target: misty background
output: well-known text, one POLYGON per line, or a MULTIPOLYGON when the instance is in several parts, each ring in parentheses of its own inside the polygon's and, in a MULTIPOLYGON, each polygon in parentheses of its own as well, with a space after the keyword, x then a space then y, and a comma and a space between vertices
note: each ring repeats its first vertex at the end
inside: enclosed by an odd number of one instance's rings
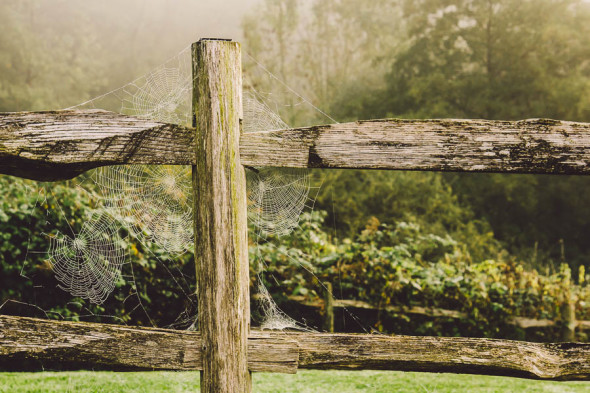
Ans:
POLYGON ((1 0, 0 8, 0 111, 11 111, 59 109, 69 107, 121 86, 169 59, 200 38, 231 38, 238 41, 243 37, 241 22, 244 15, 256 5, 257 0, 235 0, 231 1, 149 0, 83 2, 72 0, 13 1, 1 0))

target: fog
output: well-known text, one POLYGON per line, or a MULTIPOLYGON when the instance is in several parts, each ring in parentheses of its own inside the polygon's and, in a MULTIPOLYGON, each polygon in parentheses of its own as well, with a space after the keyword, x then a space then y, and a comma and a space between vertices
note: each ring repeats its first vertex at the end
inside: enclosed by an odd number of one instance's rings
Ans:
POLYGON ((128 1, 110 0, 95 1, 59 0, 0 0, 0 111, 54 109, 73 105, 100 93, 117 87, 158 65, 200 38, 229 38, 240 41, 242 37, 241 21, 246 13, 252 12, 259 0, 236 0, 224 1, 202 0, 132 0, 128 1))

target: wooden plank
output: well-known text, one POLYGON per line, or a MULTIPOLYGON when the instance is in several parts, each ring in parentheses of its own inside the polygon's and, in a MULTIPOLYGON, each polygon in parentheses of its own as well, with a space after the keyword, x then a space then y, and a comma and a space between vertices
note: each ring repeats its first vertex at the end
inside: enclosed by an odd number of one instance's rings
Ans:
POLYGON ((68 110, 66 111, 11 113, 0 113, 0 173, 12 175, 36 180, 49 181, 72 178, 89 169, 105 165, 124 164, 190 164, 194 162, 194 129, 170 124, 166 124, 100 110, 68 110))
MULTIPOLYGON (((473 338, 397 336, 352 334, 294 333, 264 331, 252 331, 248 341, 248 364, 251 371, 294 372, 296 367, 304 369, 362 369, 470 373, 485 375, 501 375, 537 379, 578 380, 590 380, 590 343, 535 343, 516 341, 473 338)), ((139 328, 91 323, 55 321, 0 315, 0 370, 22 371, 48 369, 101 369, 117 371, 126 370, 193 370, 202 368, 201 356, 203 349, 200 333, 150 328, 139 328)))
POLYGON ((248 371, 247 356, 247 341, 250 328, 246 182, 244 168, 240 162, 239 147, 242 113, 242 91, 240 43, 217 40, 201 40, 193 45, 193 74, 195 83, 193 101, 197 129, 196 162, 193 170, 195 256, 197 271, 198 305, 199 312, 198 321, 203 340, 203 369, 201 373, 201 392, 251 392, 251 377, 248 371))
POLYGON ((243 135, 240 143, 242 163, 248 166, 379 169, 449 171, 566 174, 590 174, 590 124, 542 119, 514 121, 464 120, 409 120, 385 119, 276 131, 255 132, 243 135))
POLYGON ((548 319, 535 319, 523 317, 513 317, 507 321, 509 322, 507 323, 515 325, 523 329, 536 328, 544 328, 551 327, 555 326, 555 321, 548 319))
POLYGON ((576 302, 573 300, 568 288, 568 290, 566 290, 565 299, 561 305, 561 341, 568 342, 575 341, 575 330, 578 325, 575 314, 576 302))
MULTIPOLYGON (((386 119, 285 130, 248 133, 241 136, 240 151, 242 163, 249 166, 305 167, 318 168, 351 168, 486 172, 567 174, 590 174, 590 124, 542 119, 514 121, 460 120, 406 120, 386 119)), ((195 131, 189 128, 155 122, 98 110, 0 114, 0 173, 41 180, 57 180, 70 178, 84 171, 98 166, 133 163, 142 164, 194 164, 193 140, 195 131)))
MULTIPOLYGON (((202 369, 202 341, 200 332, 179 331, 164 329, 132 327, 93 323, 48 320, 0 315, 0 371, 73 370, 89 369, 121 371, 160 370, 174 370, 185 371, 202 369)), ((298 344, 289 338, 261 335, 252 337, 248 342, 248 350, 249 358, 248 367, 251 371, 266 372, 296 373, 298 359, 298 344)))
MULTIPOLYGON (((409 307, 390 305, 380 308, 366 302, 357 300, 333 299, 332 302, 332 307, 337 308, 352 308, 374 310, 382 310, 393 313, 412 314, 434 317, 443 317, 457 319, 463 319, 467 318, 467 314, 460 311, 426 307, 412 306, 409 307)), ((312 300, 302 296, 293 295, 288 297, 289 300, 295 301, 305 306, 316 308, 324 308, 324 301, 319 299, 315 300, 312 300)))
POLYGON ((518 341, 474 338, 394 336, 342 334, 289 334, 298 342, 300 349, 299 368, 328 369, 378 369, 412 371, 467 373, 486 375, 499 375, 538 379, 578 380, 590 380, 590 344, 582 343, 534 343, 518 341))

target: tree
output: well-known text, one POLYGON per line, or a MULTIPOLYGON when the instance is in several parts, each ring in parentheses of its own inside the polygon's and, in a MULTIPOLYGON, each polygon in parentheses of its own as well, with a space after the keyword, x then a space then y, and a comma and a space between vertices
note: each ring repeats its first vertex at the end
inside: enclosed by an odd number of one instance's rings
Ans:
POLYGON ((104 76, 96 59, 101 57, 101 51, 96 41, 97 35, 90 27, 90 20, 81 7, 59 7, 59 5, 25 0, 17 2, 0 2, 0 13, 2 21, 0 25, 0 111, 56 109, 75 104, 98 93, 100 87, 104 86, 104 76), (62 23, 54 23, 59 19, 62 23))
MULTIPOLYGON (((590 122, 590 40, 590 4, 574 0, 468 0, 458 1, 436 0, 421 0, 404 2, 404 17, 407 22, 409 41, 391 61, 391 67, 381 90, 361 99, 363 103, 356 116, 365 118, 394 116, 423 118, 438 117, 506 119, 545 117, 590 122)), ((590 214, 585 201, 580 196, 590 191, 590 181, 583 177, 573 177, 447 174, 445 178, 452 186, 462 203, 471 206, 476 216, 489 221, 497 237, 513 252, 534 263, 557 262, 562 259, 559 241, 564 238, 566 257, 575 272, 590 250, 585 235, 590 214)))
MULTIPOLYGON (((404 1, 382 0, 369 3, 352 0, 308 1, 308 7, 299 7, 297 25, 289 42, 289 65, 283 78, 340 121, 387 117, 445 117, 511 119, 549 117, 590 122, 590 3, 576 0, 432 0, 404 1)), ((482 223, 479 233, 492 232, 484 223, 490 222, 496 236, 513 252, 532 262, 561 261, 559 239, 564 239, 567 260, 572 262, 574 272, 590 250, 585 237, 590 211, 582 196, 590 192, 590 181, 580 177, 477 175, 403 173, 380 174, 375 172, 326 171, 326 179, 315 206, 330 212, 326 222, 336 227, 340 236, 352 236, 372 214, 385 222, 414 217, 422 223, 451 231, 458 230, 457 222, 482 223), (440 209, 428 210, 439 202, 440 209)), ((258 58, 277 61, 278 52, 268 46, 264 49, 256 48, 258 58)), ((266 44, 273 42, 274 29, 266 29, 264 36, 266 44)), ((263 14, 255 23, 265 27, 269 18, 263 14)), ((310 116, 310 123, 319 120, 310 116)))
POLYGON ((503 119, 546 117, 583 121, 590 120, 589 88, 590 84, 590 42, 587 38, 590 33, 590 4, 575 0, 421 0, 404 2, 404 17, 408 23, 409 40, 406 48, 394 59, 383 90, 377 100, 367 97, 362 116, 445 117, 503 119))
MULTIPOLYGON (((365 92, 379 88, 388 63, 382 60, 389 58, 397 45, 402 41, 403 33, 398 2, 393 0, 376 0, 369 2, 358 0, 313 0, 305 2, 296 2, 292 0, 266 0, 255 13, 246 18, 244 23, 245 49, 284 83, 318 107, 341 120, 350 119, 350 107, 354 107, 358 101, 352 99, 345 102, 338 97, 346 96, 352 98, 358 96, 359 90, 365 92)), ((281 113, 289 125, 314 124, 333 121, 307 105, 300 105, 302 101, 275 79, 257 69, 253 64, 246 62, 245 73, 254 88, 280 96, 287 96, 287 109, 281 113)))

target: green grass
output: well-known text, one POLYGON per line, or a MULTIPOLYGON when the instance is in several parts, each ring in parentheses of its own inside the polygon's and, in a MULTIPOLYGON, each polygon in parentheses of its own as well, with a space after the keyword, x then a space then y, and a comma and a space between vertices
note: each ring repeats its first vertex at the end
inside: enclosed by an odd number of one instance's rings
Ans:
MULTIPOLYGON (((586 393, 590 392, 590 382, 561 382, 533 381, 513 378, 467 375, 397 372, 363 371, 317 371, 301 370, 295 375, 257 373, 253 374, 253 392, 289 392, 298 393, 333 392, 342 393, 355 392, 388 393, 393 392, 414 393, 418 392, 441 393, 455 392, 484 393, 528 393, 586 393)), ((119 392, 123 393, 195 392, 199 383, 199 374, 194 372, 145 372, 129 373, 95 372, 76 372, 4 373, 0 373, 0 393, 30 392, 57 393, 119 392)))

